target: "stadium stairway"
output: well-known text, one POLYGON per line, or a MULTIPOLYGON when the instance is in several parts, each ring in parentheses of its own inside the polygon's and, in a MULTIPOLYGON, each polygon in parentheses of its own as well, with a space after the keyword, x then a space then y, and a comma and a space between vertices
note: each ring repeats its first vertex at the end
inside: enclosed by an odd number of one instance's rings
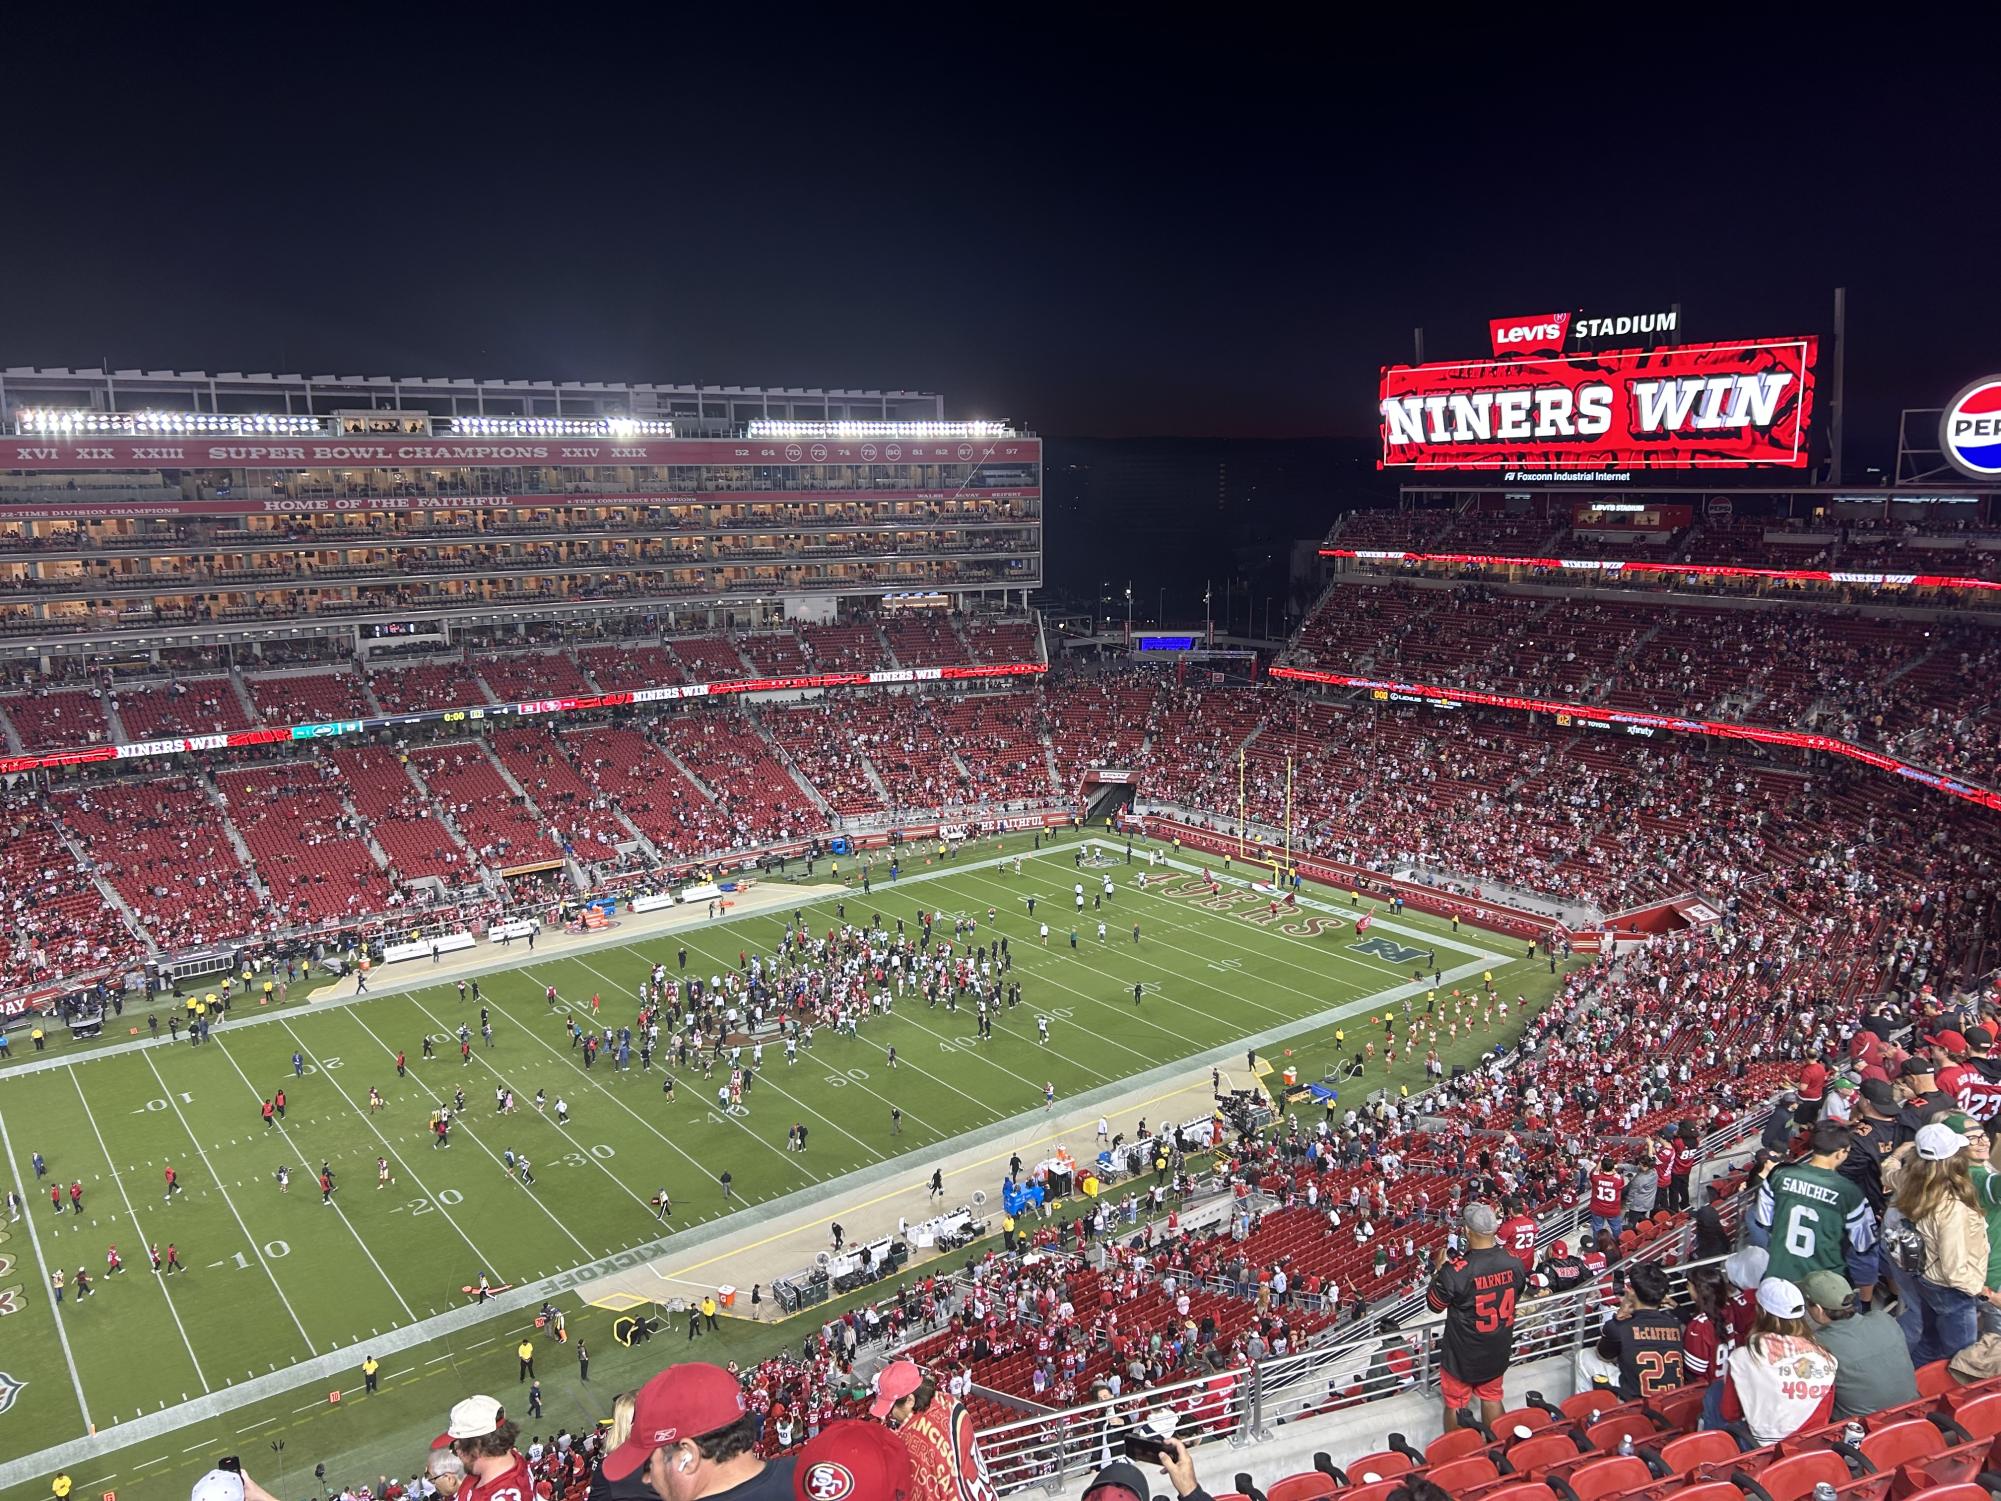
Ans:
POLYGON ((718 805, 719 800, 715 791, 691 770, 686 763, 664 743, 649 736, 653 750, 675 768, 710 806, 718 805))
POLYGON ((755 731, 765 744, 772 759, 785 768, 789 776, 818 811, 828 819, 830 827, 838 826, 838 815, 831 804, 805 774, 785 748, 771 732, 754 707, 746 706, 746 715, 755 731))
MULTIPOLYGON (((492 738, 481 736, 477 743, 486 760, 498 774, 502 782, 534 819, 550 849, 563 851, 564 843, 553 822, 497 753, 492 738)), ((571 885, 579 892, 589 892, 592 883, 582 859, 575 854, 564 851, 563 864, 565 874, 571 885)))
POLYGON ((404 772, 423 800, 431 815, 458 847, 468 867, 477 874, 481 886, 496 895, 505 895, 505 883, 494 873, 489 870, 478 853, 470 844, 455 820, 427 783, 413 760, 403 760, 404 772))
POLYGON ((248 723, 253 725, 263 723, 256 704, 241 671, 234 665, 226 670, 226 679, 243 710, 248 723))
POLYGON ((109 726, 108 743, 121 744, 130 742, 134 737, 129 734, 118 711, 114 694, 106 694, 100 704, 109 726))
MULTIPOLYGON (((256 859, 230 816, 227 800, 211 776, 204 775, 197 778, 197 782, 205 798, 217 809, 221 830, 239 861, 254 883, 263 901, 269 905, 273 900, 269 886, 263 879, 256 859)), ((231 682, 238 681, 232 672, 231 682)))
POLYGON ((135 912, 112 883, 101 874, 78 839, 57 820, 51 819, 49 826, 64 845, 78 869, 87 873, 91 882, 108 907, 117 912, 125 926, 150 955, 157 958, 162 952, 135 912))

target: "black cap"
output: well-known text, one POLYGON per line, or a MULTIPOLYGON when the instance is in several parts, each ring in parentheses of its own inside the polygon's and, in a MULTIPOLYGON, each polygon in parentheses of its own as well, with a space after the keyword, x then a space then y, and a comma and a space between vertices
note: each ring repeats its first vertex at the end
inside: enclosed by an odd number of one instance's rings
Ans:
POLYGON ((1914 1056, 1905 1060, 1900 1070, 1900 1076, 1907 1079, 1934 1075, 1936 1071, 1935 1065, 1928 1059, 1914 1056))
POLYGON ((1860 1086, 1861 1097, 1871 1106, 1887 1114, 1894 1113, 1897 1108, 1893 1088, 1887 1079, 1871 1077, 1863 1079, 1860 1086))
MULTIPOLYGON (((1140 1470, 1130 1462, 1118 1461, 1104 1467, 1093 1478, 1082 1493, 1085 1498, 1099 1497, 1104 1487, 1120 1487, 1130 1492, 1135 1501, 1148 1501, 1150 1487, 1140 1470)), ((1113 1497, 1105 1496, 1102 1501, 1113 1501, 1113 1497)))

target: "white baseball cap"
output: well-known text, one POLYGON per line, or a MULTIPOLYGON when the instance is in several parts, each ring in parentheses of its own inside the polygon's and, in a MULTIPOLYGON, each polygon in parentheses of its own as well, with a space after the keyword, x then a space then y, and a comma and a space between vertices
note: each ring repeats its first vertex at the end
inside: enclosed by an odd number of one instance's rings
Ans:
POLYGON ((238 1473, 220 1469, 214 1469, 206 1473, 195 1483, 190 1495, 190 1501, 245 1501, 246 1494, 242 1476, 238 1473))
POLYGON ((1769 1262, 1769 1251, 1764 1247, 1746 1246, 1733 1253, 1724 1264, 1725 1277, 1735 1286, 1741 1289, 1753 1289, 1762 1281, 1769 1262))
POLYGON ((1953 1158, 1969 1146, 1969 1138, 1941 1122, 1933 1122, 1920 1128, 1915 1137, 1915 1146, 1918 1157, 1931 1161, 1944 1161, 1953 1158))
POLYGON ((432 1445, 434 1449, 446 1447, 454 1441, 484 1438, 497 1431, 503 1419, 503 1407, 495 1398, 476 1394, 457 1403, 450 1410, 447 1429, 432 1445))
POLYGON ((1756 1299, 1760 1308, 1776 1317, 1794 1319, 1803 1318, 1805 1310, 1804 1296, 1795 1284, 1782 1278, 1766 1277, 1757 1286, 1756 1299))

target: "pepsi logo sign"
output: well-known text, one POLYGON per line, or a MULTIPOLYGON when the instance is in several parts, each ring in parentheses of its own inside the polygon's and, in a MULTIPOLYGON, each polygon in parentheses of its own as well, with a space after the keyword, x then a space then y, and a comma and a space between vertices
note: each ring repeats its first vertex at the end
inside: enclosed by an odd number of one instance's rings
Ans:
POLYGON ((1977 479, 1990 479, 2001 474, 2001 375, 1977 381, 1963 390, 1944 409, 1941 421, 1941 449, 1949 461, 1964 474, 1977 479))

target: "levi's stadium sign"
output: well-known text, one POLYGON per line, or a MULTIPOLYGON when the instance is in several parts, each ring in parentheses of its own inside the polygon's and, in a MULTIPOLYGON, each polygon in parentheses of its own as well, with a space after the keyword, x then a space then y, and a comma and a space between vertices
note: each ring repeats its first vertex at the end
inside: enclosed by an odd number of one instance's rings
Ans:
POLYGON ((1380 468, 1536 471, 1804 467, 1808 462, 1817 339, 1806 337, 1383 367, 1379 384, 1380 468))

